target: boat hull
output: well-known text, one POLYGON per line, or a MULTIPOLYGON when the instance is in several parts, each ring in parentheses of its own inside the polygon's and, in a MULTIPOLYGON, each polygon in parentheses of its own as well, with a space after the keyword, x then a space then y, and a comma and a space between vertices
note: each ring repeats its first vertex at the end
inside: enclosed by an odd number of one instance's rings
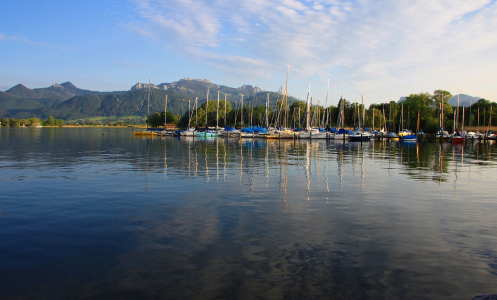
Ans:
POLYGON ((140 136, 156 136, 157 134, 157 132, 151 131, 133 131, 133 135, 140 136))

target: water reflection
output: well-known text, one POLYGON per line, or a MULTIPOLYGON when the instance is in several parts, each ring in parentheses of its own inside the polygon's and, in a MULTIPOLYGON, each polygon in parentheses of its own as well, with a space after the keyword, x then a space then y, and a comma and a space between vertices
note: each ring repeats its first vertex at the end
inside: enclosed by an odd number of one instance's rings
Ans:
POLYGON ((4 258, 0 266, 3 276, 0 286, 9 298, 170 298, 174 299, 239 298, 287 299, 296 298, 383 298, 455 298, 468 299, 482 292, 492 292, 497 283, 497 240, 495 236, 495 144, 474 142, 463 145, 433 142, 404 143, 393 141, 374 141, 367 143, 350 143, 346 141, 316 141, 173 138, 133 138, 127 131, 76 130, 62 129, 41 131, 36 133, 5 131, 1 129, 0 165, 2 192, 0 196, 0 252, 4 258))
MULTIPOLYGON (((358 175, 363 181, 366 176, 365 162, 370 160, 384 166, 388 169, 402 168, 404 172, 416 180, 434 180, 440 182, 445 182, 444 174, 449 173, 449 169, 455 166, 456 161, 462 164, 491 165, 496 164, 492 159, 492 143, 476 143, 464 145, 452 145, 448 143, 404 143, 384 141, 379 141, 368 143, 347 143, 319 141, 306 141, 270 140, 266 141, 252 140, 247 141, 243 140, 205 139, 184 138, 163 141, 164 151, 164 161, 168 161, 166 146, 178 148, 174 143, 181 145, 188 158, 186 165, 174 164, 181 170, 184 166, 189 171, 188 176, 198 176, 200 171, 207 181, 212 177, 211 170, 215 173, 216 180, 223 179, 231 172, 230 167, 238 168, 240 181, 248 174, 251 178, 256 174, 263 172, 267 180, 273 164, 286 164, 299 166, 304 161, 307 179, 311 174, 311 165, 315 164, 316 171, 320 168, 327 168, 326 175, 328 175, 331 161, 336 161, 339 175, 343 184, 343 166, 351 165, 353 176, 358 175), (204 161, 203 165, 199 165, 199 159, 204 161)), ((172 152, 175 161, 181 162, 183 154, 172 152)), ((365 184, 364 180, 361 185, 365 184)))

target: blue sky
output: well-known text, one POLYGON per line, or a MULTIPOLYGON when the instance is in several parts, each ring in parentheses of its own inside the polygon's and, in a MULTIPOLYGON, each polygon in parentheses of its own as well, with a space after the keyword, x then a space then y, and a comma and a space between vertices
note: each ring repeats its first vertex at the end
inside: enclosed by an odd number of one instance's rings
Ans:
POLYGON ((127 90, 137 82, 147 82, 150 77, 153 84, 168 83, 184 78, 202 78, 218 84, 236 87, 246 84, 255 85, 265 90, 276 91, 285 84, 287 68, 290 64, 288 94, 306 100, 310 79, 313 102, 325 102, 328 78, 330 83, 329 104, 336 104, 342 92, 348 100, 360 100, 365 93, 366 104, 388 102, 413 93, 430 92, 440 89, 477 96, 497 101, 497 5, 495 0, 449 1, 417 0, 357 1, 323 0, 314 1, 280 0, 222 0, 206 1, 202 0, 64 1, 20 1, 3 1, 0 5, 0 90, 4 91, 19 83, 31 88, 47 87, 54 83, 70 81, 79 88, 101 91, 127 90))

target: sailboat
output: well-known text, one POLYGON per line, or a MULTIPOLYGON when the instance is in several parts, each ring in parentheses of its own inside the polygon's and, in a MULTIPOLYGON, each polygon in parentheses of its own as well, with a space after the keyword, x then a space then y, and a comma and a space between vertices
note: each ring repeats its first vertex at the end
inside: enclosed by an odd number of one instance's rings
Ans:
MULTIPOLYGON (((359 124, 358 128, 354 130, 352 134, 349 135, 349 140, 352 141, 367 141, 371 140, 372 134, 363 130, 361 130, 361 120, 360 105, 358 108, 359 122, 359 124)), ((365 112, 364 99, 364 95, 361 95, 362 99, 363 111, 363 123, 362 125, 365 129, 365 112)))
MULTIPOLYGON (((416 135, 412 133, 412 131, 406 128, 404 128, 398 132, 399 139, 402 141, 415 141, 417 140, 417 136, 416 135)), ((403 115, 404 113, 403 106, 402 104, 401 119, 401 126, 403 126, 403 115)), ((407 123, 409 123, 409 118, 408 116, 407 123)))
MULTIPOLYGON (((225 93, 224 112, 224 129, 219 132, 218 135, 220 136, 231 137, 239 137, 241 132, 233 127, 229 127, 225 124, 227 124, 226 120, 227 112, 227 96, 225 93)), ((235 122, 236 124, 236 119, 235 122)))
POLYGON ((436 139, 449 139, 450 137, 449 133, 448 132, 444 130, 444 95, 442 92, 442 100, 440 105, 439 124, 439 128, 436 134, 436 139))
POLYGON ((418 115, 417 124, 416 135, 419 137, 425 137, 426 134, 423 131, 420 127, 420 110, 418 110, 418 115))
POLYGON ((273 132, 267 134, 265 138, 272 139, 291 139, 295 138, 295 133, 287 128, 288 106, 288 86, 289 68, 290 66, 288 65, 286 80, 286 85, 284 99, 282 105, 284 105, 284 121, 283 128, 278 129, 273 132))
POLYGON ((147 101, 147 118, 146 122, 147 126, 147 129, 143 131, 135 131, 135 127, 137 119, 135 120, 135 124, 133 125, 132 132, 133 135, 148 136, 156 136, 157 132, 148 128, 148 116, 150 115, 149 110, 150 89, 150 88, 150 77, 147 91, 145 95, 144 96, 142 103, 138 112, 138 116, 139 116, 145 100, 146 97, 147 101))
POLYGON ((490 114, 488 130, 484 135, 486 139, 491 140, 497 140, 497 136, 496 134, 492 132, 491 128, 492 124, 492 118, 493 108, 491 105, 490 110, 490 114))
POLYGON ((457 128, 457 121, 456 115, 457 117, 456 110, 454 110, 454 132, 451 136, 450 139, 452 143, 464 143, 465 141, 465 137, 457 128))
MULTIPOLYGON (((188 113, 188 123, 187 130, 182 132, 181 133, 182 136, 188 136, 192 137, 195 136, 195 132, 196 132, 195 128, 191 128, 191 120, 193 112, 193 108, 191 111, 190 108, 190 100, 189 98, 188 105, 188 110, 187 115, 188 113)), ((196 105, 197 102, 196 101, 194 105, 196 105)))
POLYGON ((209 89, 207 89, 206 103, 206 107, 205 111, 206 115, 206 121, 205 130, 203 131, 195 131, 195 135, 199 137, 213 137, 217 136, 217 132, 216 132, 212 130, 208 127, 208 121, 209 95, 209 89))
POLYGON ((167 93, 165 96, 165 106, 164 113, 165 117, 164 124, 164 128, 161 134, 167 135, 171 135, 174 133, 170 130, 167 130, 167 93))
MULTIPOLYGON (((324 132, 319 132, 321 131, 317 128, 312 128, 311 120, 310 109, 312 106, 312 99, 310 91, 311 89, 311 83, 309 80, 309 90, 307 99, 306 112, 306 127, 305 131, 304 131, 299 134, 299 138, 304 139, 326 139, 326 133, 324 132)), ((315 110, 315 115, 319 108, 319 103, 315 110)))

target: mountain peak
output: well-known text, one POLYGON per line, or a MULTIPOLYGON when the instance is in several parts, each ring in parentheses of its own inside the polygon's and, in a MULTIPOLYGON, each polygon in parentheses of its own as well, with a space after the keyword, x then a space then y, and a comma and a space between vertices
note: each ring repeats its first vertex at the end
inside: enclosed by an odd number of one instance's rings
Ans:
POLYGON ((66 88, 75 89, 79 89, 76 86, 71 83, 71 82, 68 81, 63 83, 60 85, 66 88))
MULTIPOLYGON (((472 104, 474 104, 482 97, 469 96, 471 95, 463 94, 459 94, 459 105, 461 106, 468 107, 472 104)), ((451 98, 448 101, 452 106, 457 107, 458 97, 458 95, 456 95, 451 98)))
POLYGON ((262 91, 261 89, 252 85, 244 85, 240 87, 239 86, 238 90, 244 91, 248 93, 252 93, 253 92, 258 93, 262 91))
POLYGON ((21 83, 17 84, 17 85, 12 88, 14 88, 19 87, 17 88, 30 89, 26 87, 22 84, 21 83))
POLYGON ((28 88, 21 84, 17 84, 17 85, 13 87, 6 91, 8 93, 24 97, 33 98, 31 97, 36 97, 38 96, 37 92, 33 90, 28 88))
MULTIPOLYGON (((147 83, 143 83, 137 82, 136 84, 132 86, 130 90, 133 91, 138 90, 144 88, 148 88, 149 86, 149 84, 147 83)), ((150 88, 155 89, 157 89, 160 88, 153 84, 150 84, 150 88)))

